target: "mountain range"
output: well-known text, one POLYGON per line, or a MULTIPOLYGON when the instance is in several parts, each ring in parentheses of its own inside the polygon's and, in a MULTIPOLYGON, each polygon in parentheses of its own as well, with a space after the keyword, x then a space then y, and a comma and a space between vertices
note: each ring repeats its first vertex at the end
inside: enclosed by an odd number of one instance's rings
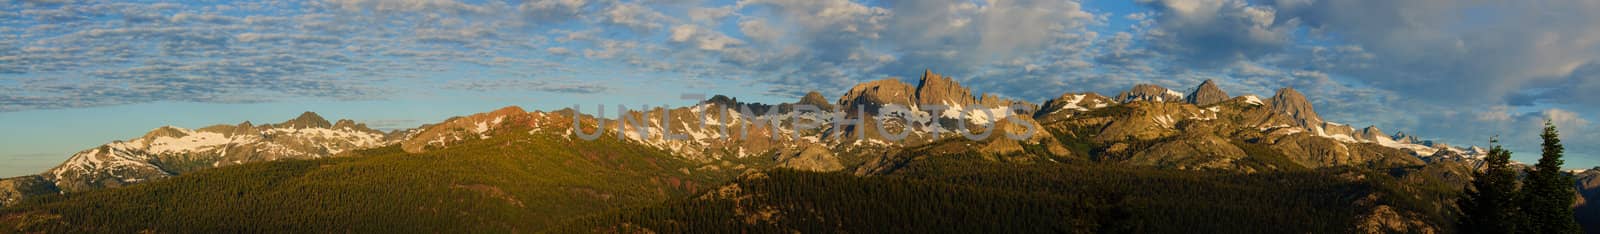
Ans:
MULTIPOLYGON (((104 195, 124 191, 157 191, 188 182, 195 186, 211 183, 200 177, 233 178, 233 174, 308 161, 322 166, 292 167, 307 174, 282 180, 306 181, 324 167, 418 156, 450 163, 467 163, 453 160, 485 160, 516 143, 546 146, 528 151, 558 151, 571 157, 516 170, 565 176, 563 167, 596 162, 596 170, 619 170, 640 176, 614 178, 650 181, 641 186, 611 189, 596 185, 567 184, 549 187, 574 193, 561 196, 579 200, 603 197, 642 197, 625 199, 631 206, 596 205, 579 208, 567 215, 595 214, 626 207, 652 206, 670 210, 671 205, 724 201, 740 205, 729 209, 747 224, 794 225, 773 216, 753 216, 749 214, 800 212, 780 205, 770 210, 745 210, 750 203, 737 190, 775 181, 800 180, 819 172, 830 180, 870 184, 879 179, 928 182, 910 189, 951 189, 949 171, 926 169, 953 167, 938 155, 966 155, 983 165, 1025 165, 1066 171, 1095 170, 1081 165, 1110 165, 1133 168, 1118 172, 1181 180, 1189 175, 1296 175, 1312 170, 1342 183, 1372 183, 1368 187, 1402 186, 1327 198, 1359 209, 1334 212, 1350 220, 1333 226, 1380 232, 1429 230, 1448 231, 1452 224, 1442 221, 1454 204, 1408 205, 1393 200, 1417 200, 1378 191, 1460 191, 1487 151, 1475 146, 1456 147, 1400 132, 1389 134, 1372 125, 1360 129, 1323 119, 1303 93, 1287 87, 1267 96, 1231 96, 1208 79, 1186 93, 1151 84, 1140 84, 1114 96, 1070 92, 1038 103, 975 92, 930 69, 913 85, 893 78, 860 83, 832 101, 815 91, 792 103, 768 104, 739 102, 737 98, 718 95, 688 107, 627 110, 610 118, 582 108, 535 112, 512 107, 452 118, 415 128, 382 132, 350 120, 328 121, 311 111, 283 123, 256 125, 248 122, 191 129, 166 126, 139 137, 87 148, 42 174, 0 180, 0 204, 17 217, 42 217, 73 202, 117 204, 126 201, 104 195), (590 133, 598 133, 602 143, 580 143, 590 133), (964 139, 965 135, 987 135, 977 139, 964 139)), ((481 193, 515 207, 539 206, 539 192, 522 193, 512 184, 452 182, 439 185, 481 193)), ((636 228, 653 229, 637 220, 627 221, 644 211, 569 222, 529 212, 544 225, 531 228, 636 228)), ((976 187, 959 191, 1013 190, 996 181, 997 187, 976 187)), ((1271 180, 1246 179, 1234 186, 1254 186, 1271 180)), ((1018 173, 1032 169, 997 169, 997 174, 1018 173)), ((1093 183, 1074 180, 1051 180, 1055 183, 1093 183)))

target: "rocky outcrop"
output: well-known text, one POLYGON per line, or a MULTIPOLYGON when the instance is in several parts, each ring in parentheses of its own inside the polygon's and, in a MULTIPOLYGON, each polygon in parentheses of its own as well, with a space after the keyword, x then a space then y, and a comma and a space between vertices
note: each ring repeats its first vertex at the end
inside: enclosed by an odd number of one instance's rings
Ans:
POLYGON ((1356 131, 1352 126, 1330 122, 1324 122, 1321 127, 1323 130, 1325 136, 1332 137, 1342 141, 1355 142, 1359 142, 1359 140, 1355 138, 1356 131))
POLYGON ((808 171, 827 172, 843 170, 844 166, 839 161, 837 157, 827 148, 820 146, 813 145, 798 149, 793 152, 787 152, 781 153, 778 162, 779 167, 808 171))
POLYGON ((1220 89, 1211 79, 1207 79, 1198 86, 1195 90, 1184 97, 1184 101, 1188 103, 1200 106, 1206 106, 1222 102, 1230 99, 1227 93, 1220 89))
POLYGON ((1183 97, 1181 93, 1153 84, 1137 84, 1130 90, 1119 93, 1115 99, 1122 103, 1129 103, 1138 101, 1157 102, 1183 102, 1183 97))
POLYGON ((1320 116, 1316 113, 1312 104, 1299 92, 1291 88, 1283 88, 1278 90, 1274 96, 1268 100, 1268 106, 1273 113, 1285 114, 1298 123, 1298 126, 1316 132, 1322 128, 1323 121, 1320 116))
POLYGON ((1414 144, 1423 143, 1416 136, 1410 135, 1403 131, 1399 131, 1401 132, 1397 132, 1391 137, 1395 142, 1403 144, 1414 144))
POLYGON ((940 75, 927 70, 925 71, 916 88, 916 93, 914 98, 919 105, 943 105, 952 107, 957 106, 970 106, 977 103, 972 92, 968 89, 963 87, 951 78, 940 75))
POLYGON ((794 104, 807 105, 811 105, 816 107, 822 110, 830 110, 830 111, 835 109, 832 103, 829 102, 828 99, 818 92, 812 91, 808 93, 797 102, 794 104))
POLYGON ((915 88, 896 79, 883 79, 859 84, 843 95, 838 102, 838 106, 845 108, 853 112, 859 108, 872 115, 879 113, 879 109, 886 105, 893 104, 908 107, 912 106, 914 102, 915 88))
POLYGON ((1382 130, 1375 126, 1369 126, 1362 129, 1357 132, 1355 138, 1362 141, 1377 142, 1381 139, 1387 140, 1391 140, 1388 135, 1382 132, 1382 130))

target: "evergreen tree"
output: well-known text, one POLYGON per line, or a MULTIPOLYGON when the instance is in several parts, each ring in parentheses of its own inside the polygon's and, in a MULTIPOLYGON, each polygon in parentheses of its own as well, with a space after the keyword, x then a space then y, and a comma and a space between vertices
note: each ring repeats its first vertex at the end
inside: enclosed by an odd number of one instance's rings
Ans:
POLYGON ((1533 233, 1581 233, 1581 229, 1574 218, 1573 206, 1575 193, 1573 186, 1574 180, 1561 170, 1564 147, 1561 143, 1555 126, 1547 120, 1542 135, 1542 155, 1535 168, 1528 172, 1524 182, 1525 186, 1522 207, 1527 219, 1527 230, 1533 233))
POLYGON ((1473 180, 1470 188, 1466 189, 1464 198, 1459 201, 1464 214, 1461 227, 1464 232, 1485 233, 1517 233, 1520 217, 1517 204, 1517 172, 1509 164, 1511 153, 1498 144, 1498 139, 1491 139, 1492 148, 1485 159, 1485 167, 1482 171, 1474 172, 1473 180))

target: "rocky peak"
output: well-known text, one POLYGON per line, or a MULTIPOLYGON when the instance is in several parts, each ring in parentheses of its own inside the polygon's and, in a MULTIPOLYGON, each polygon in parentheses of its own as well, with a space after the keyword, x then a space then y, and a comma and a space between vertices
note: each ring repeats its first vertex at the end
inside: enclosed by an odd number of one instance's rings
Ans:
POLYGON ((852 112, 859 106, 863 108, 867 113, 876 114, 879 108, 888 104, 894 104, 909 107, 913 105, 913 95, 915 95, 913 87, 894 78, 890 78, 862 83, 857 85, 842 96, 838 102, 839 107, 846 108, 852 112))
MULTIPOLYGON (((729 97, 724 95, 716 95, 702 103, 704 104, 712 104, 717 106, 720 108, 727 108, 736 111, 742 111, 742 108, 748 107, 753 112, 758 114, 763 113, 767 113, 769 109, 774 108, 774 106, 760 103, 745 103, 741 102, 736 98, 729 97)), ((779 112, 788 111, 780 107, 779 112)))
POLYGON ((1222 102, 1230 99, 1227 93, 1220 89, 1211 79, 1207 79, 1198 86, 1195 90, 1184 97, 1184 100, 1189 103, 1204 106, 1222 102))
POLYGON ((1368 141, 1378 141, 1378 139, 1387 137, 1388 136, 1375 126, 1368 126, 1358 131, 1355 137, 1359 140, 1368 141))
POLYGON ((1477 146, 1474 145, 1469 147, 1465 150, 1467 154, 1471 155, 1486 154, 1487 154, 1487 150, 1481 147, 1477 146))
POLYGON ((1131 89, 1118 94, 1116 100, 1123 103, 1139 101, 1162 102, 1176 102, 1184 100, 1180 93, 1154 84, 1137 84, 1131 89))
POLYGON ((969 89, 963 87, 958 83, 952 79, 930 71, 926 69, 916 89, 915 99, 917 104, 922 105, 932 104, 935 105, 960 105, 965 106, 975 104, 974 96, 969 89))
POLYGON ((514 106, 509 106, 503 107, 494 111, 488 113, 491 116, 503 116, 514 115, 527 114, 528 112, 518 106, 512 105, 514 106))
POLYGON ((1268 102, 1273 112, 1287 114, 1309 129, 1312 126, 1319 126, 1323 121, 1316 112, 1312 104, 1308 101, 1304 95, 1291 88, 1281 88, 1268 102))
POLYGON ((515 124, 525 126, 533 124, 533 115, 517 106, 507 106, 494 111, 463 116, 453 117, 435 125, 426 126, 410 138, 400 141, 401 149, 407 152, 416 153, 425 152, 428 147, 442 147, 460 140, 473 138, 482 139, 489 138, 496 131, 506 125, 515 124))
POLYGON ((734 106, 737 102, 736 98, 734 98, 718 94, 720 95, 715 95, 707 100, 702 102, 702 104, 712 104, 719 105, 725 107, 730 107, 734 106))
POLYGON ((278 127, 295 128, 329 128, 333 126, 330 122, 314 112, 306 111, 299 116, 291 120, 279 124, 278 127))
POLYGON ((370 128, 365 124, 356 122, 352 120, 344 119, 340 119, 333 125, 333 129, 349 129, 359 131, 377 133, 381 134, 382 132, 370 128))
POLYGON ((832 104, 828 102, 826 98, 820 93, 816 91, 810 91, 795 104, 810 105, 815 106, 823 110, 833 110, 834 108, 832 104))
POLYGON ((1416 137, 1408 134, 1402 131, 1399 131, 1390 138, 1399 143, 1408 144, 1419 143, 1419 139, 1416 137))
POLYGON ((165 126, 152 130, 140 138, 144 139, 153 139, 161 137, 167 137, 178 138, 183 137, 188 135, 187 131, 176 127, 170 126, 165 126))
POLYGON ((349 128, 353 128, 357 125, 354 121, 346 119, 341 119, 334 122, 333 128, 336 129, 349 128))

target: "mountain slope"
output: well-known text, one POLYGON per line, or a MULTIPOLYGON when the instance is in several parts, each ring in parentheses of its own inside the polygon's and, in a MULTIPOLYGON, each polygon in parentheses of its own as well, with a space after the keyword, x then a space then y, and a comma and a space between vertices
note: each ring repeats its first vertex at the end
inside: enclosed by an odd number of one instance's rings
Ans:
POLYGON ((1449 227, 1449 219, 1418 205, 1438 202, 1395 203, 1391 197, 1417 197, 1421 195, 1396 188, 1399 183, 1382 174, 1350 170, 1313 171, 1243 175, 1223 173, 1194 173, 1136 167, 1068 163, 1016 164, 993 162, 971 154, 939 155, 921 156, 898 169, 867 177, 781 170, 743 175, 733 183, 694 197, 678 199, 661 205, 595 217, 564 226, 558 232, 608 232, 835 233, 839 232, 890 233, 952 232, 957 233, 1102 233, 1106 232, 1163 233, 1356 232, 1435 232, 1449 227))
POLYGON ((357 152, 351 157, 257 163, 202 170, 181 176, 116 189, 92 191, 51 198, 49 202, 14 207, 0 221, 20 231, 75 232, 293 232, 309 230, 340 230, 348 232, 533 232, 567 219, 615 208, 646 205, 713 186, 741 171, 695 167, 656 149, 616 140, 574 141, 558 135, 507 131, 487 138, 464 141, 456 146, 418 154, 407 153, 395 146, 357 152))
POLYGON ((314 113, 307 112, 294 119, 282 123, 256 126, 249 122, 232 125, 216 125, 193 130, 169 126, 158 128, 141 137, 122 141, 117 141, 76 153, 64 163, 41 175, 52 182, 63 192, 79 192, 110 187, 120 187, 147 180, 163 178, 204 168, 285 159, 321 158, 352 150, 380 147, 392 143, 394 137, 348 120, 331 123, 314 113))

